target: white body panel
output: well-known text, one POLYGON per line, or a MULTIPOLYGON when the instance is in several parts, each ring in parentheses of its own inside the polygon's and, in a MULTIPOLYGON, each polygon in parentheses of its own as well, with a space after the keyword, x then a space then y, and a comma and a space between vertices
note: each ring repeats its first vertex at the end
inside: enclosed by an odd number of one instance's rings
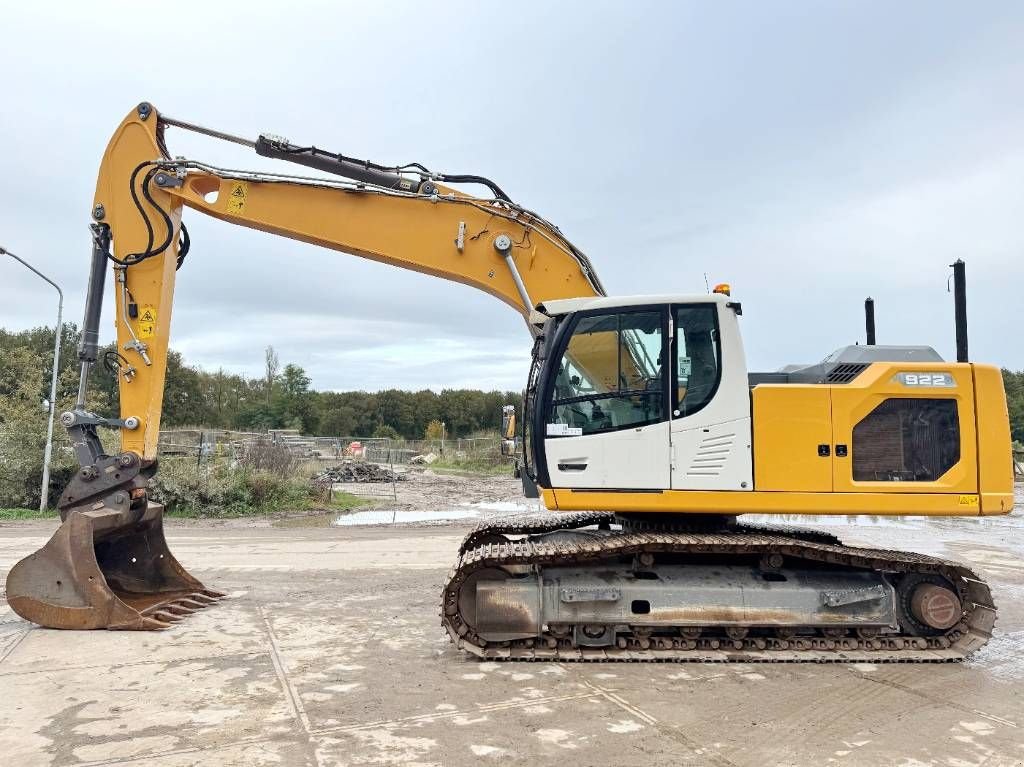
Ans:
POLYGON ((751 422, 748 418, 691 429, 682 429, 672 432, 672 488, 683 490, 752 490, 752 469, 750 439, 751 422))
POLYGON ((684 418, 673 418, 671 425, 672 467, 671 488, 679 490, 753 490, 752 450, 749 385, 743 345, 735 313, 720 303, 718 307, 722 371, 719 386, 711 401, 695 414, 684 418))
POLYGON ((571 488, 652 489, 667 489, 670 481, 669 456, 669 422, 655 424, 612 432, 547 440, 545 446, 549 475, 554 487, 571 488), (584 467, 559 469, 559 465, 584 467))

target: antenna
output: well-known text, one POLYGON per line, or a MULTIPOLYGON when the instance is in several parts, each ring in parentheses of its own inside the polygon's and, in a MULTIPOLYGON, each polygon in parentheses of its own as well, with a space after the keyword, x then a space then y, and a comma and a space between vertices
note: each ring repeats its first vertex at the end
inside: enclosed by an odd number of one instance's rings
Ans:
POLYGON ((707 292, 710 294, 711 292, 708 276, 707 272, 704 272, 704 278, 707 292))

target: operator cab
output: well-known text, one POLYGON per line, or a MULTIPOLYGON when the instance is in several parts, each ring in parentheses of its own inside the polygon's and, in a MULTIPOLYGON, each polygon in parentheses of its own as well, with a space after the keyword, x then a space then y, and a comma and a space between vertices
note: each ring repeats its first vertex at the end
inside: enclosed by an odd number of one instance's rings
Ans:
POLYGON ((539 330, 527 394, 527 471, 541 488, 662 490, 750 490, 752 486, 750 401, 746 365, 737 319, 741 307, 726 294, 674 295, 554 300, 540 305, 530 319, 539 330))

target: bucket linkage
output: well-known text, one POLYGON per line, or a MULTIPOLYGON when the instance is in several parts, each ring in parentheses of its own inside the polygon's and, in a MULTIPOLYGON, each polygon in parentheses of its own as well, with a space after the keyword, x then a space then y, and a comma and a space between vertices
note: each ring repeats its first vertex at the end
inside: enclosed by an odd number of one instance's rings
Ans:
POLYGON ((226 595, 208 588, 188 573, 170 552, 163 531, 163 506, 148 500, 147 485, 156 468, 156 461, 145 462, 131 452, 113 456, 103 456, 79 471, 62 494, 59 504, 62 524, 43 547, 14 565, 6 580, 7 601, 18 615, 42 626, 52 628, 142 630, 163 629, 226 595))

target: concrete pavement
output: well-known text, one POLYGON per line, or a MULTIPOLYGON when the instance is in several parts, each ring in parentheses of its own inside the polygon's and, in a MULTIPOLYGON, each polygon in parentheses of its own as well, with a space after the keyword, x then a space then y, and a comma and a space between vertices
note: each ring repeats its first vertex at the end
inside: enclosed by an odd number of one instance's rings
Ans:
MULTIPOLYGON (((968 561, 990 579, 1001 614, 994 640, 969 663, 948 665, 497 664, 476 662, 454 651, 438 624, 437 604, 439 589, 465 527, 258 529, 168 523, 168 539, 179 560, 211 586, 230 592, 231 599, 161 633, 59 632, 31 627, 0 606, 0 763, 14 765, 477 765, 481 764, 680 765, 949 765, 957 767, 1024 764, 1024 579, 1020 516, 990 520, 919 520, 830 527, 848 541, 944 554, 968 561)), ((31 523, 0 526, 0 574, 47 538, 54 525, 31 523)))

